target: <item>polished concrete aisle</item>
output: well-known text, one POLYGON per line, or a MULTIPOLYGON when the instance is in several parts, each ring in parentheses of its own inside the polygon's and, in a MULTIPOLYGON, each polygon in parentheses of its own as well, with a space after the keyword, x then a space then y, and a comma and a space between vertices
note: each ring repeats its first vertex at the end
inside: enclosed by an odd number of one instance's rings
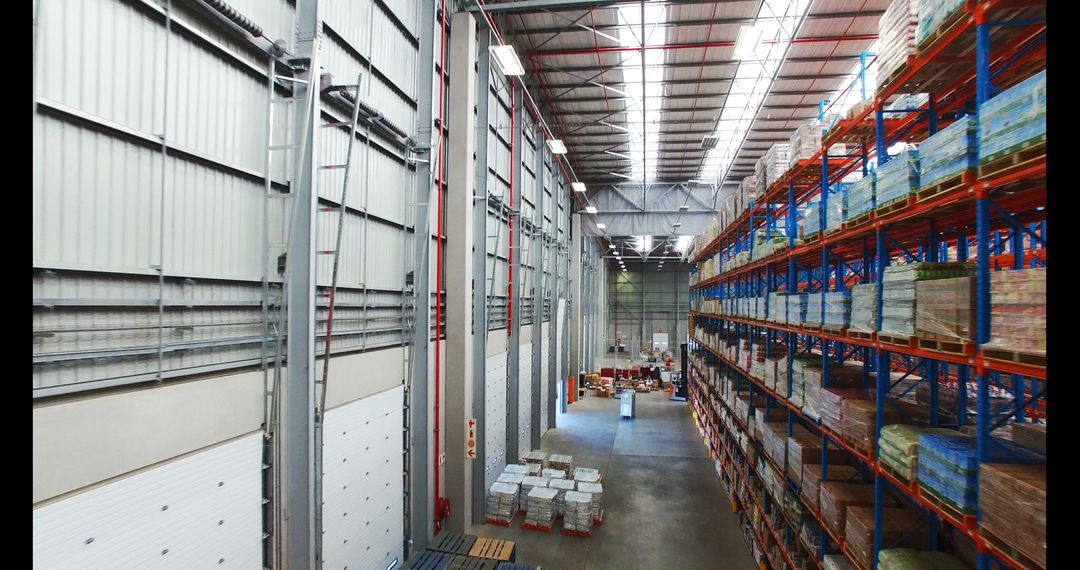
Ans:
POLYGON ((543 451, 572 454, 575 467, 597 467, 603 475, 604 524, 594 527, 592 539, 561 535, 559 521, 553 534, 521 529, 522 516, 515 518, 513 526, 475 525, 471 532, 480 536, 514 540, 518 543, 517 561, 553 570, 606 569, 630 570, 677 569, 718 569, 747 570, 755 568, 727 496, 695 426, 686 403, 670 401, 665 391, 637 395, 637 418, 619 418, 619 399, 588 397, 569 406, 569 413, 557 416, 558 428, 548 432, 542 440, 543 451))

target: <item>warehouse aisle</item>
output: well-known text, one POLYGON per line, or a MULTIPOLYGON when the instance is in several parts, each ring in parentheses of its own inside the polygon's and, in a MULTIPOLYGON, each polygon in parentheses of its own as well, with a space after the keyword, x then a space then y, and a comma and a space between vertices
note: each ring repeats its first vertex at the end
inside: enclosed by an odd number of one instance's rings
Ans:
POLYGON ((599 468, 604 478, 604 524, 594 527, 592 539, 561 535, 557 528, 552 534, 520 529, 521 516, 508 528, 491 525, 475 525, 471 532, 479 536, 512 540, 518 543, 517 560, 557 570, 692 568, 721 568, 737 570, 755 568, 727 496, 695 428, 686 403, 669 401, 665 391, 637 395, 637 418, 622 420, 618 414, 619 400, 590 396, 569 406, 570 413, 558 415, 559 428, 549 431, 542 440, 542 451, 572 454, 575 466, 599 468))

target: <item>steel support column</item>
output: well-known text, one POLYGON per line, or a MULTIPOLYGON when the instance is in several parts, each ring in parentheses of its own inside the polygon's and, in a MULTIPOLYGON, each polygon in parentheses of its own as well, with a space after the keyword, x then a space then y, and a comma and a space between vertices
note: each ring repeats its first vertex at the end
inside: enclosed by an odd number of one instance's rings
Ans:
POLYGON ((509 316, 508 329, 508 361, 507 372, 508 376, 507 407, 507 464, 516 463, 520 457, 519 443, 520 431, 519 403, 520 353, 520 325, 523 312, 522 305, 521 269, 523 265, 521 257, 522 234, 524 230, 521 214, 523 175, 522 151, 524 143, 522 127, 525 110, 523 104, 523 88, 513 89, 512 108, 511 140, 513 161, 510 167, 514 187, 511 193, 510 214, 515 230, 510 241, 513 280, 510 284, 509 296, 512 309, 509 316))
MULTIPOLYGON (((570 276, 569 289, 567 297, 569 317, 569 364, 568 375, 572 375, 576 378, 582 370, 583 356, 582 352, 583 314, 582 308, 583 302, 582 288, 579 286, 582 282, 582 237, 581 218, 582 214, 575 213, 571 215, 571 243, 567 260, 570 270, 570 276)), ((564 413, 567 399, 563 398, 564 413)))
POLYGON ((533 449, 540 449, 541 427, 541 406, 546 405, 543 392, 541 357, 543 339, 543 325, 545 290, 544 285, 544 249, 543 234, 544 186, 545 157, 547 149, 542 129, 537 126, 533 138, 536 143, 533 169, 535 186, 534 199, 533 231, 530 237, 532 241, 530 249, 534 267, 531 276, 531 294, 533 301, 532 321, 533 325, 532 350, 532 394, 530 443, 533 449))

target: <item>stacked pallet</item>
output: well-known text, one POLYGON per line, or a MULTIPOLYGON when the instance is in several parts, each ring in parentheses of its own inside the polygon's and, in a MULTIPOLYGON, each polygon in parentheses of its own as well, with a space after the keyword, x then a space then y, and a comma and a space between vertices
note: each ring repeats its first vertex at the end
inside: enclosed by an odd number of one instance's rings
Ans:
POLYGON ((591 498, 591 502, 592 514, 594 519, 594 523, 600 523, 603 519, 603 509, 602 505, 603 491, 603 485, 598 483, 577 482, 577 491, 589 494, 591 498))
POLYGON ((495 482, 489 490, 486 503, 486 519, 488 523, 496 524, 509 525, 511 521, 518 511, 519 503, 519 485, 509 483, 495 482))
POLYGON ((787 296, 786 319, 787 324, 796 326, 801 325, 806 317, 808 297, 806 293, 794 293, 787 296))
POLYGON ((955 431, 943 428, 923 428, 902 424, 894 424, 884 426, 878 439, 878 461, 906 482, 914 481, 917 477, 919 464, 919 437, 924 434, 953 435, 955 431))
POLYGON ((977 122, 971 115, 963 117, 926 139, 919 147, 922 158, 920 166, 920 189, 928 189, 940 183, 948 181, 976 167, 976 136, 977 122))
POLYGON ((530 474, 530 469, 528 466, 519 464, 507 464, 504 468, 503 473, 510 473, 519 474, 523 476, 530 474))
POLYGON ((876 172, 872 172, 857 181, 851 186, 848 192, 848 220, 853 220, 863 215, 868 213, 874 209, 875 188, 876 172))
POLYGON ((925 280, 916 282, 916 293, 915 334, 921 338, 950 341, 970 341, 974 339, 976 323, 976 281, 974 277, 957 277, 959 278, 925 280))
MULTIPOLYGON (((869 454, 873 450, 876 437, 876 428, 877 410, 876 401, 868 400, 844 399, 842 405, 842 429, 841 434, 844 440, 855 449, 865 454, 869 454)), ((885 409, 886 413, 884 423, 891 424, 902 421, 902 414, 893 406, 886 404, 885 409)))
MULTIPOLYGON (((802 473, 800 493, 814 511, 820 511, 820 487, 822 483, 822 476, 823 470, 821 464, 807 463, 802 466, 802 473)), ((844 482, 852 482, 857 478, 858 472, 855 468, 847 465, 831 463, 834 457, 830 456, 827 468, 827 481, 844 482)))
POLYGON ((842 536, 846 528, 846 520, 848 508, 856 506, 867 506, 872 507, 874 503, 874 485, 830 481, 820 484, 820 514, 825 525, 837 536, 842 536))
POLYGON ((917 282, 924 281, 974 276, 976 266, 971 263, 930 263, 922 262, 886 267, 883 278, 883 299, 881 333, 901 337, 910 337, 916 333, 917 296, 917 282))
POLYGON ((851 291, 851 307, 849 332, 858 332, 869 333, 877 331, 877 299, 878 283, 866 283, 854 285, 851 291))
POLYGON ((1030 268, 1021 270, 998 271, 990 273, 991 339, 983 348, 1010 353, 1014 351, 1030 354, 1046 355, 1046 268, 1030 268))
POLYGON ((533 487, 527 495, 527 509, 525 523, 527 528, 550 531, 552 529, 557 509, 555 502, 559 493, 556 489, 541 487, 533 487))
POLYGON ((523 453, 519 463, 527 465, 530 464, 534 464, 539 465, 541 469, 546 466, 547 457, 547 453, 538 450, 534 450, 523 453))
POLYGON ((498 476, 497 481, 499 482, 513 484, 517 485, 521 485, 526 475, 516 473, 504 472, 498 476))
POLYGON ((551 480, 556 479, 563 479, 567 477, 567 472, 561 469, 545 468, 541 470, 541 477, 551 480))
MULTIPOLYGON (((875 515, 873 507, 854 506, 847 509, 846 523, 844 536, 845 542, 856 561, 862 567, 871 567, 872 556, 875 538, 875 515)), ((882 544, 891 545, 904 538, 907 546, 918 548, 928 548, 928 535, 926 529, 918 529, 923 523, 922 517, 907 509, 887 507, 883 509, 883 537, 882 544)))
POLYGON ((762 447, 764 451, 776 464, 781 465, 785 464, 787 442, 787 423, 775 422, 773 423, 764 423, 761 425, 762 443, 762 447))
POLYGON ((909 195, 917 191, 919 187, 919 154, 917 150, 908 148, 878 167, 876 182, 876 204, 879 209, 885 206, 904 200, 909 195))
POLYGON ((996 539, 1013 547, 1042 567, 1046 568, 1046 465, 1012 465, 987 463, 982 465, 980 477, 979 498, 982 515, 981 523, 984 534, 989 533, 996 539))
POLYGON ((918 21, 915 36, 917 45, 924 48, 935 37, 942 26, 951 21, 954 14, 964 6, 964 0, 920 0, 919 4, 918 21))
POLYGON ((574 469, 572 477, 574 481, 590 483, 596 483, 601 482, 602 478, 598 470, 591 468, 579 467, 574 469))
POLYGON ((549 479, 537 476, 525 476, 520 486, 519 506, 523 509, 527 507, 527 498, 532 489, 537 488, 544 488, 548 487, 549 479))
POLYGON ((881 550, 878 554, 878 570, 967 570, 968 566, 958 558, 949 553, 938 551, 919 551, 909 548, 892 548, 881 550))
MULTIPOLYGON (((817 468, 816 475, 820 480, 822 453, 823 446, 821 437, 811 433, 800 425, 796 424, 792 434, 787 440, 787 474, 798 484, 803 485, 804 470, 809 467, 817 468)), ((843 450, 835 446, 830 446, 826 452, 830 475, 835 467, 846 461, 846 456, 843 450)), ((815 506, 817 502, 816 496, 814 500, 815 506)))
POLYGON ((841 223, 847 219, 848 214, 847 191, 849 184, 839 183, 835 183, 835 190, 830 191, 825 209, 825 224, 824 231, 829 232, 840 229, 841 223))
POLYGON ((557 493, 554 501, 555 505, 556 515, 560 516, 564 514, 565 495, 567 491, 571 491, 576 489, 576 482, 570 479, 553 479, 549 481, 548 488, 554 489, 557 493))
POLYGON ((563 530, 587 536, 591 535, 591 530, 594 520, 592 509, 592 496, 588 493, 577 491, 567 491, 564 498, 564 507, 563 530))
POLYGON ((822 293, 822 302, 824 306, 824 319, 822 324, 824 328, 835 330, 846 328, 850 326, 851 304, 851 296, 849 292, 844 291, 822 293))
POLYGON ((919 438, 918 480, 921 489, 958 512, 974 515, 977 505, 977 485, 978 463, 975 438, 964 435, 922 434, 919 438))
POLYGON ((878 66, 877 80, 879 89, 893 76, 896 70, 906 64, 909 56, 914 55, 916 50, 915 29, 918 24, 918 0, 894 0, 889 5, 879 21, 879 29, 878 66))
POLYGON ((755 164, 755 176, 757 177, 756 188, 762 188, 763 193, 786 172, 789 166, 790 148, 789 143, 775 143, 766 152, 755 164))
POLYGON ((801 160, 808 160, 821 150, 822 142, 822 134, 824 125, 816 119, 812 120, 797 127, 790 136, 788 150, 788 167, 794 166, 801 160))
POLYGON ((1046 138, 1046 97, 1047 89, 1045 70, 1038 73, 981 104, 979 110, 979 140, 980 166, 984 167, 998 159, 1045 142, 1046 138))

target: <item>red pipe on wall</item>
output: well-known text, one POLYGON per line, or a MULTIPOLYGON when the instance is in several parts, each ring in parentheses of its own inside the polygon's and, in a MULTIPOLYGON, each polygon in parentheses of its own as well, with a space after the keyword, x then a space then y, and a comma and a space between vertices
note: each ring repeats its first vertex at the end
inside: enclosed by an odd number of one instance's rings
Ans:
MULTIPOLYGON (((438 131, 439 135, 438 178, 437 234, 436 297, 435 379, 434 410, 435 425, 434 430, 434 495, 435 499, 434 512, 434 534, 438 535, 441 530, 443 510, 448 510, 449 505, 445 504, 441 496, 440 477, 440 453, 441 355, 441 315, 443 272, 444 198, 443 194, 445 173, 444 152, 445 57, 446 49, 446 1, 441 1, 441 32, 439 88, 439 120, 438 131)), ((427 239, 427 235, 420 238, 427 239)), ((425 311, 427 302, 425 299, 425 311)))

